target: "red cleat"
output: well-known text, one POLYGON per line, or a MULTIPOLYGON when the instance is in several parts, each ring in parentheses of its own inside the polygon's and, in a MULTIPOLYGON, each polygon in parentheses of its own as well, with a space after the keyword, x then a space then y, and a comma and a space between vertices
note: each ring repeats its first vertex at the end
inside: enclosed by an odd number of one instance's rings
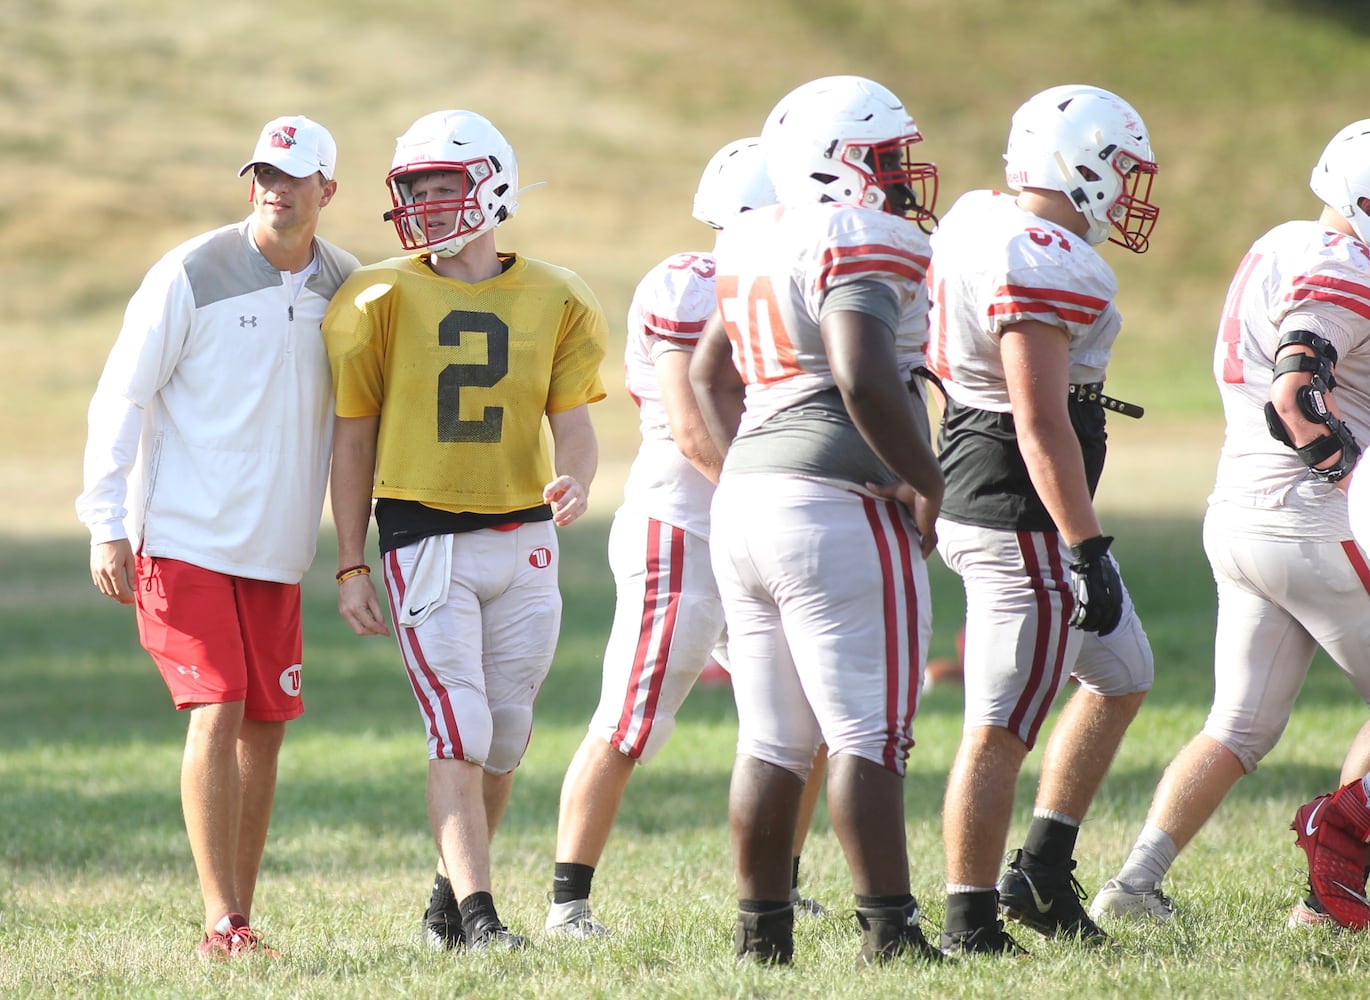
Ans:
POLYGON ((1362 838, 1370 829, 1370 811, 1359 779, 1333 793, 1321 795, 1298 809, 1290 828, 1296 832, 1296 843, 1306 854, 1309 867, 1309 882, 1315 902, 1340 927, 1362 931, 1370 926, 1370 900, 1366 896, 1367 864, 1370 860, 1370 848, 1362 838))
POLYGON ((199 957, 203 960, 217 960, 221 961, 238 958, 250 954, 257 954, 272 958, 278 957, 279 953, 261 942, 260 935, 251 929, 241 914, 232 913, 226 915, 212 932, 207 932, 198 947, 199 957))

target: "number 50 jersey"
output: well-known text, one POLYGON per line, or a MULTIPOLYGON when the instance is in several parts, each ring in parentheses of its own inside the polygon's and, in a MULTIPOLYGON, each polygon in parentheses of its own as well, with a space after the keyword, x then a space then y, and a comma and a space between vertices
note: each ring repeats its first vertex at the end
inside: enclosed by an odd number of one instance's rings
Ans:
POLYGON ((562 412, 605 397, 599 369, 606 350, 607 324, 594 294, 574 272, 538 260, 501 253, 505 268, 499 276, 474 284, 439 276, 419 256, 394 258, 356 270, 335 294, 323 323, 340 417, 380 416, 374 496, 415 501, 449 511, 500 514, 538 506, 552 470, 542 423, 544 414, 562 412))
POLYGON ((872 209, 828 202, 756 209, 737 217, 718 237, 715 252, 718 272, 715 291, 732 346, 733 360, 747 388, 739 438, 754 431, 775 415, 836 385, 820 332, 824 303, 832 292, 854 283, 878 284, 891 291, 896 311, 895 350, 902 379, 924 364, 928 332, 928 295, 924 282, 931 254, 926 236, 909 220, 872 209))

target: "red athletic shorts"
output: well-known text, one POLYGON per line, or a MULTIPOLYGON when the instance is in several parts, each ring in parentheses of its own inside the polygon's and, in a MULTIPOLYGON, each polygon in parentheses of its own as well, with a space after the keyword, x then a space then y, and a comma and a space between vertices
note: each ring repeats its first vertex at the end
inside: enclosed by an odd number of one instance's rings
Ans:
POLYGON ((266 721, 285 721, 301 715, 302 634, 299 584, 284 584, 226 575, 174 559, 138 555, 137 560, 136 614, 141 644, 155 660, 177 708, 244 701, 244 718, 266 721))

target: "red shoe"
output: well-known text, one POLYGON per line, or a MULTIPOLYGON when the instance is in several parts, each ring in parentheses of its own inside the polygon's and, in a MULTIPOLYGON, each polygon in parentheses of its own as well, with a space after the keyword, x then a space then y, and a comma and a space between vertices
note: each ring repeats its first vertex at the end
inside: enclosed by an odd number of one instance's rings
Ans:
POLYGON ((1310 884, 1313 896, 1322 909, 1339 926, 1359 931, 1370 927, 1370 900, 1366 896, 1367 863, 1370 859, 1370 848, 1361 837, 1360 831, 1370 824, 1370 813, 1360 781, 1356 780, 1334 793, 1321 795, 1298 809, 1290 828, 1296 832, 1296 844, 1303 849, 1308 859, 1310 884))
POLYGON ((236 913, 230 913, 220 920, 213 932, 206 933, 199 945, 199 955, 202 960, 228 960, 250 954, 259 954, 271 958, 279 957, 279 953, 261 942, 260 935, 248 925, 245 917, 236 913))

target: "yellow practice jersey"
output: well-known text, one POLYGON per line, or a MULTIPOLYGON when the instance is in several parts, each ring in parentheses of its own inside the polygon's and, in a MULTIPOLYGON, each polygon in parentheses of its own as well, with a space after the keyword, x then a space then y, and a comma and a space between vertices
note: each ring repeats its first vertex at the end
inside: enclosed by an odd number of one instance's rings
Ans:
POLYGON ((500 514, 543 504, 542 489, 553 477, 542 417, 605 398, 599 370, 607 345, 607 322, 594 294, 574 272, 537 260, 501 253, 506 268, 497 276, 474 285, 436 275, 422 257, 394 258, 356 270, 335 294, 322 324, 336 391, 336 413, 342 417, 380 416, 374 496, 416 501, 448 511, 500 514))

